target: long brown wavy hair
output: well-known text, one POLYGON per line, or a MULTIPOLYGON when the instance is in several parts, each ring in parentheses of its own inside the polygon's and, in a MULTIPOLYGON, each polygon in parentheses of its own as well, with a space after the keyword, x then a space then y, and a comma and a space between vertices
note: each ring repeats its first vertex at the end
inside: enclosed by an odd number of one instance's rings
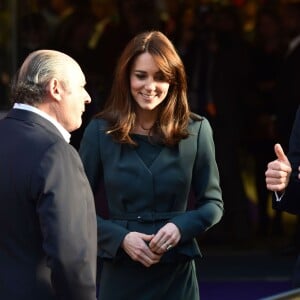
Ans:
POLYGON ((177 144, 180 140, 186 138, 189 134, 187 129, 190 115, 191 116, 187 99, 187 89, 186 76, 184 66, 171 41, 162 33, 158 31, 149 31, 141 33, 136 36, 128 43, 119 59, 115 72, 115 76, 110 95, 102 112, 98 113, 95 117, 100 117, 104 119, 108 122, 108 128, 107 133, 112 135, 117 142, 135 145, 135 142, 131 139, 130 134, 135 124, 136 117, 135 108, 136 104, 131 94, 130 87, 130 75, 131 69, 136 58, 143 53, 147 52, 152 56, 163 75, 170 83, 169 90, 165 100, 159 106, 158 116, 154 125, 151 129, 151 138, 169 146, 177 144))

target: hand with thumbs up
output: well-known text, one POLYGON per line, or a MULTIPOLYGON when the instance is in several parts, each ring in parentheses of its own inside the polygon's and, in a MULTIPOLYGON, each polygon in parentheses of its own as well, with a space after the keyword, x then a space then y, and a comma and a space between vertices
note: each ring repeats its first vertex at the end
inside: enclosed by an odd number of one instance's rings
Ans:
POLYGON ((284 191, 288 184, 289 183, 290 175, 292 171, 291 165, 280 144, 275 144, 274 149, 277 159, 268 163, 267 169, 265 173, 266 186, 268 190, 273 191, 279 192, 284 191))

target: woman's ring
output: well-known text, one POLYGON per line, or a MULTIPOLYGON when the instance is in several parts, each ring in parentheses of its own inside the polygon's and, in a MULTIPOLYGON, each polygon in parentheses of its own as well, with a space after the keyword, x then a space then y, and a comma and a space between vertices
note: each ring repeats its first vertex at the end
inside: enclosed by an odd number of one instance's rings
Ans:
POLYGON ((172 247, 172 245, 170 244, 168 245, 167 245, 166 249, 167 251, 171 249, 172 247))

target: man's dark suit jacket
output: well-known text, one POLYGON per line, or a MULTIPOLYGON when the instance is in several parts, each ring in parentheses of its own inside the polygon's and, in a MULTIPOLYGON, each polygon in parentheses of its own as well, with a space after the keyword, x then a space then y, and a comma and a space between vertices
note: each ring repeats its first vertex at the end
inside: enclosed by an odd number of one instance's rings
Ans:
POLYGON ((275 103, 269 105, 276 106, 277 113, 278 119, 277 121, 278 125, 278 130, 280 142, 286 152, 289 145, 289 139, 291 131, 293 126, 293 122, 300 100, 300 43, 291 52, 286 55, 282 68, 279 73, 279 77, 277 82, 277 86, 275 92, 275 103))
POLYGON ((46 300, 50 299, 85 300, 96 300, 95 284, 97 241, 96 219, 93 196, 80 159, 76 150, 65 141, 60 133, 52 123, 33 112, 13 108, 0 123, 0 263, 0 300, 46 300))
POLYGON ((289 144, 289 148, 288 157, 290 161, 292 168, 292 172, 289 184, 280 202, 275 201, 277 200, 273 196, 273 208, 279 210, 285 211, 294 214, 300 214, 300 181, 298 177, 299 172, 300 160, 300 107, 298 107, 290 138, 289 144))

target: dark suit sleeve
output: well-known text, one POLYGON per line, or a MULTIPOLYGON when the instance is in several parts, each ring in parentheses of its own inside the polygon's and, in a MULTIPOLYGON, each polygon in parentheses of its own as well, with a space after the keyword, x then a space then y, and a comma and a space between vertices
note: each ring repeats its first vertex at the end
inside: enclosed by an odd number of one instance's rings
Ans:
POLYGON ((92 192, 85 175, 81 161, 75 149, 62 140, 56 143, 49 148, 38 163, 36 175, 33 179, 32 184, 32 190, 39 195, 37 206, 37 211, 42 231, 43 245, 44 250, 47 256, 47 262, 51 272, 52 284, 58 299, 75 300, 96 300, 96 294, 95 282, 96 266, 97 239, 96 230, 96 217, 92 192))
POLYGON ((300 181, 298 177, 299 171, 298 169, 300 165, 300 108, 298 108, 292 130, 289 143, 289 150, 288 157, 290 161, 292 168, 292 172, 289 184, 280 202, 275 200, 277 199, 273 195, 273 208, 277 210, 282 210, 294 214, 300 214, 300 181))
POLYGON ((171 220, 173 222, 179 227, 182 236, 181 241, 184 242, 196 237, 200 234, 205 231, 218 222, 219 222, 223 214, 223 206, 222 195, 219 180, 219 174, 215 158, 215 149, 213 140, 211 127, 206 119, 204 119, 198 132, 197 147, 197 153, 194 165, 192 182, 195 193, 195 210, 187 211, 186 213, 171 220))

